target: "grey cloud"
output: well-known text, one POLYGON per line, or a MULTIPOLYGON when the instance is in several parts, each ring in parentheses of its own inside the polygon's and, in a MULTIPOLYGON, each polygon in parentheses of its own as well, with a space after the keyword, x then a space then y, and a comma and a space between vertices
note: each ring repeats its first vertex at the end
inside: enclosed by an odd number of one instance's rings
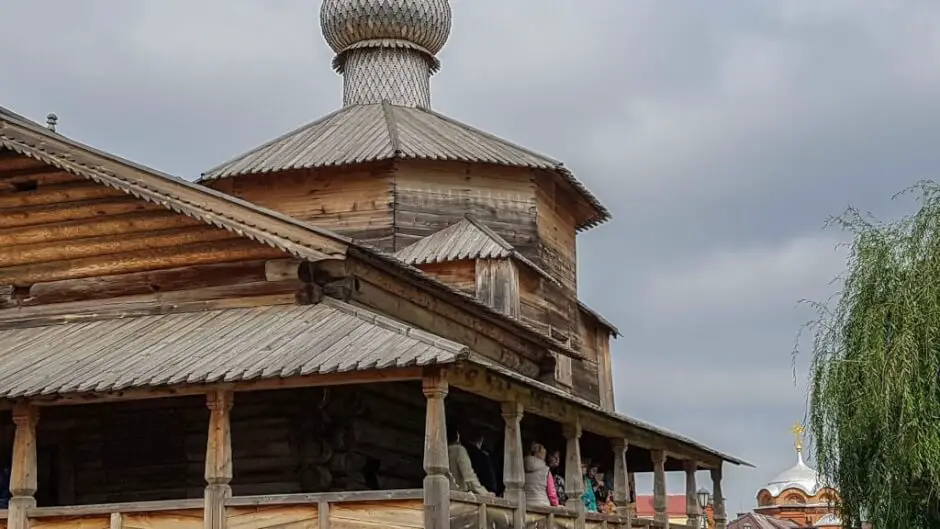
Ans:
MULTIPOLYGON (((806 257, 787 266, 767 258, 803 241, 840 235, 820 233, 821 222, 850 203, 890 215, 907 206, 886 200, 893 192, 933 173, 940 164, 940 36, 940 4, 925 0, 904 3, 800 0, 709 3, 603 0, 453 0, 456 20, 451 41, 441 55, 443 70, 433 80, 434 106, 449 115, 565 161, 614 212, 615 221, 579 237, 581 297, 618 324, 627 335, 614 344, 617 399, 626 411, 754 461, 760 469, 728 471, 729 508, 751 507, 757 487, 794 461, 788 426, 803 417, 806 357, 799 357, 800 374, 794 386, 789 355, 798 327, 812 314, 794 304, 801 297, 825 297, 833 265, 825 244, 806 248, 806 257)), ((0 103, 40 120, 51 110, 59 113, 61 131, 94 145, 189 178, 227 158, 335 109, 341 102, 341 79, 328 67, 331 53, 318 33, 318 2, 311 0, 138 0, 87 0, 80 5, 49 0, 14 0, 2 9, 15 23, 0 32, 0 66, 0 103)), ((682 481, 677 476, 669 485, 680 493, 682 481)))

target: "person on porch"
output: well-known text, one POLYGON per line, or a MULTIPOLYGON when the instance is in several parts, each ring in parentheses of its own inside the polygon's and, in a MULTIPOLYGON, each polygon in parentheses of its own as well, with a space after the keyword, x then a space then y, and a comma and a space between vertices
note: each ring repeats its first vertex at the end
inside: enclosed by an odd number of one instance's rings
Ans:
POLYGON ((524 487, 525 497, 527 505, 558 506, 558 499, 554 485, 554 481, 546 461, 547 451, 543 445, 534 441, 530 446, 529 453, 524 459, 525 482, 524 487))
POLYGON ((493 494, 482 485, 473 469, 467 450, 460 442, 459 430, 455 426, 447 425, 448 451, 451 481, 451 489, 463 492, 470 492, 475 494, 492 496, 493 494))
POLYGON ((594 488, 595 490, 594 472, 597 466, 592 466, 590 460, 586 459, 582 459, 581 464, 584 486, 584 492, 581 497, 583 503, 587 512, 598 512, 598 506, 594 488))
POLYGON ((473 469, 482 485, 490 492, 497 492, 496 475, 491 457, 488 451, 483 448, 484 438, 482 431, 474 429, 468 437, 464 446, 466 449, 473 469))

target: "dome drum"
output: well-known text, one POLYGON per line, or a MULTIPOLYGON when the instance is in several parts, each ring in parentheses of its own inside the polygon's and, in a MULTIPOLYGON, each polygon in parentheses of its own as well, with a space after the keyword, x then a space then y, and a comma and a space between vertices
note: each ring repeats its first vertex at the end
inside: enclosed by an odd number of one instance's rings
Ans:
POLYGON ((320 12, 321 30, 326 41, 336 54, 332 64, 335 70, 344 75, 344 105, 379 103, 385 101, 404 106, 430 108, 430 78, 441 66, 435 55, 445 46, 451 30, 452 16, 449 0, 324 0, 320 12))

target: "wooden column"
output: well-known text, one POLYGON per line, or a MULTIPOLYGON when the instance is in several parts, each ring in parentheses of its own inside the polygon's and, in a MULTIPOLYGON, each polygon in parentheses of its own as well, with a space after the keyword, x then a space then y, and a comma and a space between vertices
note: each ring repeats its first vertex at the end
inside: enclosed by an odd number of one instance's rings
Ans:
POLYGON ((563 425, 563 434, 566 440, 565 481, 565 485, 568 496, 566 507, 575 510, 578 514, 575 525, 575 529, 583 529, 585 525, 585 507, 581 496, 585 493, 583 475, 581 469, 581 463, 580 440, 582 433, 580 418, 576 417, 574 422, 563 425))
POLYGON ((697 465, 695 461, 688 460, 684 462, 686 477, 686 508, 688 521, 687 525, 695 529, 699 529, 701 526, 700 518, 701 514, 701 508, 699 504, 697 494, 696 475, 697 465))
POLYGON ((629 499, 630 493, 629 474, 626 454, 628 447, 628 443, 626 439, 612 439, 612 445, 614 456, 614 473, 613 488, 614 502, 616 506, 617 514, 626 517, 626 528, 632 527, 632 515, 629 508, 629 499))
POLYGON ((503 402, 502 407, 502 414, 505 424, 504 447, 504 475, 503 479, 505 486, 505 497, 517 502, 517 507, 514 512, 513 521, 513 527, 518 529, 526 527, 526 501, 524 491, 525 476, 524 471, 524 455, 521 433, 521 421, 524 412, 522 404, 518 402, 503 402))
POLYGON ((225 529, 227 524, 225 501, 231 497, 232 463, 230 420, 230 412, 233 402, 233 392, 225 390, 217 390, 207 395, 207 404, 210 414, 205 469, 205 477, 207 485, 205 490, 204 521, 204 529, 225 529))
POLYGON ((424 494, 424 529, 450 529, 450 474, 447 440, 445 404, 445 398, 448 393, 448 385, 444 371, 434 369, 427 372, 423 379, 423 392, 426 398, 426 424, 425 428, 424 469, 426 473, 423 484, 424 494))
POLYGON ((724 500, 721 488, 722 471, 721 467, 711 469, 711 478, 713 482, 713 513, 715 524, 715 529, 726 529, 727 525, 727 518, 725 510, 724 500))
POLYGON ((669 525, 667 507, 665 464, 666 456, 664 451, 660 450, 652 450, 652 459, 654 466, 654 481, 653 485, 654 499, 654 509, 655 511, 654 520, 664 525, 667 529, 669 525))
POLYGON ((10 490, 12 497, 9 503, 7 525, 7 529, 28 529, 30 525, 28 517, 28 510, 36 506, 34 495, 37 489, 37 468, 36 425, 38 421, 38 410, 30 404, 24 402, 16 405, 13 411, 13 419, 15 426, 10 483, 10 490))

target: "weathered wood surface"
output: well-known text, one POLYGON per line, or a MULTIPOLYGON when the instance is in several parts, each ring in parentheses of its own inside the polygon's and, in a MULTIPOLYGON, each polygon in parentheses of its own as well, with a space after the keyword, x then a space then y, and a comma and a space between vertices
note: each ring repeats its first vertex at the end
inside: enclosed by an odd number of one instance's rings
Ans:
POLYGON ((420 269, 427 274, 456 289, 471 295, 475 295, 476 289, 476 265, 474 260, 462 260, 449 262, 425 264, 419 265, 420 269))
POLYGON ((355 238, 387 251, 392 251, 393 218, 392 211, 393 196, 392 167, 391 163, 381 163, 355 170, 330 168, 294 171, 273 174, 249 175, 226 179, 205 181, 205 184, 225 192, 346 236, 355 238))
POLYGON ((413 242, 459 221, 467 214, 474 214, 527 257, 535 257, 534 247, 536 235, 535 196, 531 171, 518 169, 459 163, 415 161, 397 163, 394 176, 395 186, 395 250, 401 249, 413 242))
POLYGON ((520 283, 518 266, 511 260, 507 259, 477 259, 476 264, 476 297, 483 303, 512 318, 518 318, 520 311, 520 283))
MULTIPOLYGON (((510 330, 493 324, 480 316, 441 300, 426 292, 420 291, 403 282, 396 276, 363 262, 348 262, 348 268, 342 272, 357 277, 357 288, 350 294, 352 299, 391 316, 459 343, 472 344, 474 350, 491 358, 495 361, 528 376, 537 377, 540 373, 539 361, 547 354, 544 348, 510 330)), ((331 272, 324 270, 323 275, 327 276, 331 272)))
MULTIPOLYGON (((398 494, 389 490, 391 499, 378 498, 383 493, 367 493, 360 497, 353 493, 346 493, 347 500, 342 500, 336 495, 308 495, 302 498, 286 496, 278 498, 283 501, 260 501, 256 498, 232 498, 227 509, 227 526, 232 529, 263 529, 272 528, 314 529, 374 527, 385 527, 389 529, 422 529, 423 508, 421 499, 415 497, 415 491, 401 491, 409 494, 398 494), (321 509, 328 515, 322 517, 321 509)), ((106 504, 58 508, 35 508, 30 513, 31 528, 52 529, 203 529, 203 512, 190 500, 174 500, 162 502, 143 502, 131 504, 106 504)))
POLYGON ((511 529, 513 525, 513 519, 516 503, 511 500, 503 498, 479 496, 468 493, 451 491, 450 518, 451 529, 511 529))

